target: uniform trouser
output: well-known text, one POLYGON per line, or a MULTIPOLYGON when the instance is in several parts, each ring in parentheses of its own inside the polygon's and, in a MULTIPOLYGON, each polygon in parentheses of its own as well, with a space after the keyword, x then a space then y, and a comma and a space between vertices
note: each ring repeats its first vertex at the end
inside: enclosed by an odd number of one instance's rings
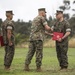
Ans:
POLYGON ((37 41, 31 41, 29 44, 29 49, 25 62, 25 64, 29 65, 31 62, 31 60, 35 52, 36 52, 36 66, 39 67, 42 65, 43 52, 43 41, 39 40, 37 41))
POLYGON ((68 66, 68 57, 67 57, 68 45, 67 44, 65 45, 57 45, 56 43, 56 47, 57 57, 61 68, 67 68, 68 66))
POLYGON ((13 46, 7 46, 9 45, 5 46, 5 51, 4 64, 5 66, 10 67, 13 59, 14 55, 15 48, 13 44, 13 46))

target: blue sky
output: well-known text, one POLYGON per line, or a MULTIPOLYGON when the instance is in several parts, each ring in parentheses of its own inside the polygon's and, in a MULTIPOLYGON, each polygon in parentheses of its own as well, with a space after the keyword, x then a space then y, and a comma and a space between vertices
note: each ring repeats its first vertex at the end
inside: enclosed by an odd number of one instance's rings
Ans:
POLYGON ((1 17, 4 21, 5 17, 6 19, 5 15, 5 11, 9 10, 13 10, 14 15, 15 14, 13 19, 15 20, 19 19, 23 19, 25 21, 33 20, 34 17, 38 15, 38 9, 41 8, 46 8, 47 13, 47 17, 51 16, 50 15, 54 17, 55 12, 58 8, 61 4, 62 6, 62 1, 64 0, 0 0, 0 19, 1 17))

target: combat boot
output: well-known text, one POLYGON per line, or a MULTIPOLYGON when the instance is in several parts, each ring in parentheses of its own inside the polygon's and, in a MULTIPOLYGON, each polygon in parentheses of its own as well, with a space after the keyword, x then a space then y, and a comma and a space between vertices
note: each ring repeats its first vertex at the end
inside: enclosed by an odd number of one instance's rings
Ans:
POLYGON ((66 72, 68 70, 65 68, 59 70, 62 72, 66 72))
POLYGON ((61 67, 60 71, 67 71, 67 67, 61 67))
POLYGON ((41 67, 37 67, 36 71, 39 72, 41 72, 42 71, 41 67))
POLYGON ((9 71, 10 69, 10 67, 9 66, 5 66, 5 68, 4 69, 9 71))
POLYGON ((27 71, 31 70, 29 69, 29 65, 27 64, 25 64, 25 69, 23 70, 27 71))

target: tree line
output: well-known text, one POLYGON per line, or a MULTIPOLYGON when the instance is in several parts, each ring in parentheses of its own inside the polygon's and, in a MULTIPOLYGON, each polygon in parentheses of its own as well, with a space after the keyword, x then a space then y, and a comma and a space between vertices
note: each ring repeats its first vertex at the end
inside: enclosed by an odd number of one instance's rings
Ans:
MULTIPOLYGON (((25 22, 22 20, 19 19, 13 23, 15 23, 15 32, 16 44, 19 43, 25 42, 29 40, 28 39, 30 34, 32 22, 33 21, 25 22)), ((71 36, 72 38, 75 34, 75 17, 73 17, 68 20, 71 26, 72 31, 71 32, 71 36)), ((51 15, 48 20, 46 21, 48 21, 48 25, 51 27, 54 23, 56 20, 57 19, 52 19, 51 15)), ((1 18, 0 20, 0 30, 1 28, 1 23, 3 22, 1 18)), ((50 38, 49 36, 48 38, 50 38)))

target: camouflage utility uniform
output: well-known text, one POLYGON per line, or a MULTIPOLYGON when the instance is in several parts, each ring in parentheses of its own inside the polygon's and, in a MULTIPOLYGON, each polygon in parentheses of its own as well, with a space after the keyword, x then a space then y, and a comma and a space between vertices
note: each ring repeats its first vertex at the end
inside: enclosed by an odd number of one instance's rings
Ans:
MULTIPOLYGON (((56 47, 57 57, 59 61, 60 67, 63 68, 67 68, 68 66, 68 59, 67 55, 68 47, 68 37, 66 37, 66 38, 61 41, 63 42, 60 42, 56 41, 56 47)), ((71 31, 70 24, 65 20, 64 20, 61 22, 57 21, 53 27, 55 33, 56 32, 60 32, 64 34, 67 32, 70 32, 71 31)))
POLYGON ((25 64, 29 65, 31 62, 31 60, 35 52, 36 52, 36 66, 39 67, 42 65, 43 49, 43 43, 45 30, 45 27, 44 27, 47 23, 44 17, 40 16, 38 16, 35 18, 34 19, 32 23, 31 30, 30 38, 29 49, 28 54, 26 58, 25 64))
POLYGON ((3 37, 5 46, 5 54, 4 61, 4 65, 10 67, 14 56, 14 49, 15 51, 14 42, 15 44, 14 37, 14 24, 12 20, 10 20, 6 19, 2 24, 3 37), (13 44, 12 46, 9 46, 9 42, 7 36, 7 30, 10 29, 11 29, 12 33, 11 40, 13 44))

